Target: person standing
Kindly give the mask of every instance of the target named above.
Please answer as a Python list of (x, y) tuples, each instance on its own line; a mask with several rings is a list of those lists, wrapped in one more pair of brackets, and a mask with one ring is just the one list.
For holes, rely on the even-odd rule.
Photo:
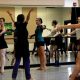
[(58, 23), (58, 21), (57, 20), (53, 20), (52, 23), (52, 25), (53, 29), (49, 31), (51, 31), (51, 34), (50, 34), (46, 37), (51, 37), (51, 39), (50, 44), (51, 42), (50, 49), (50, 56), (52, 59), (54, 55), (55, 57), (55, 52), (57, 48), (57, 47), (56, 43), (55, 38), (59, 33), (60, 32), (52, 32), (54, 29), (55, 28), (57, 27)]
[(5, 60), (6, 52), (6, 48), (8, 48), (7, 44), (4, 37), (4, 32), (5, 34), (6, 30), (4, 26), (5, 19), (4, 18), (0, 18), (0, 65), (1, 63), (0, 73), (3, 74), (4, 72)]
[(37, 70), (44, 70), (45, 72), (46, 68), (46, 56), (44, 47), (45, 43), (44, 38), (42, 36), (43, 30), (46, 29), (45, 26), (42, 25), (43, 22), (41, 18), (36, 18), (36, 23), (37, 27), (35, 31), (35, 40), (37, 45), (39, 57), (40, 59), (40, 68)]
[(25, 72), (26, 80), (32, 80), (30, 72), (30, 61), (29, 56), (30, 58), (29, 47), (28, 36), (28, 32), (26, 28), (27, 25), (30, 18), (30, 15), (33, 10), (34, 9), (30, 9), (30, 10), (26, 18), (26, 21), (25, 18), (23, 14), (19, 14), (17, 17), (17, 22), (15, 22), (13, 18), (11, 13), (8, 11), (7, 12), (11, 18), (11, 19), (13, 22), (16, 29), (16, 36), (15, 40), (16, 38), (15, 45), (15, 59), (16, 59), (13, 69), (12, 76), (12, 80), (16, 80), (18, 70), (21, 59), (22, 56), (23, 58), (23, 65), (25, 69)]

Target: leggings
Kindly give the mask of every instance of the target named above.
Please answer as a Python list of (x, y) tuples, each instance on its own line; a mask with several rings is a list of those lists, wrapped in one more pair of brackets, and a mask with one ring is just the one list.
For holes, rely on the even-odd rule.
[[(30, 71), (30, 60), (28, 55), (28, 57), (24, 56), (23, 59), (23, 65), (25, 69), (25, 72), (26, 80), (30, 80), (31, 76)], [(14, 79), (16, 79), (18, 71), (19, 66), (21, 59), (21, 57), (16, 57), (16, 61), (13, 68), (12, 77)]]

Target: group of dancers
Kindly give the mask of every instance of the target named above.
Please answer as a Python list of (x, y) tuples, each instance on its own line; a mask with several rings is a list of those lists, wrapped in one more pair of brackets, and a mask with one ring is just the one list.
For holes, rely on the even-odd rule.
[[(19, 66), (21, 59), (22, 56), (23, 58), (23, 65), (25, 69), (25, 74), (26, 80), (33, 80), (31, 76), (30, 69), (30, 61), (29, 56), (30, 58), (29, 48), (28, 35), (28, 31), (26, 27), (28, 24), (30, 17), (30, 15), (33, 10), (34, 9), (30, 9), (30, 11), (29, 11), (27, 16), (25, 20), (25, 18), (23, 14), (19, 14), (17, 17), (17, 21), (15, 22), (10, 11), (7, 11), (7, 12), (11, 19), (14, 24), (15, 29), (15, 33), (14, 40), (15, 38), (14, 49), (15, 53), (14, 55), (15, 61), (12, 73), (12, 80), (16, 80)], [(44, 49), (45, 50), (44, 46), (45, 44), (44, 38), (42, 36), (43, 30), (47, 28), (43, 25), (41, 24), (43, 23), (42, 18), (36, 18), (36, 27), (37, 25), (35, 32), (35, 41), (37, 45), (39, 58), (40, 58), (40, 68), (38, 68), (38, 70), (42, 70), (45, 71), (47, 69), (46, 64), (46, 57), (45, 53)], [(65, 29), (71, 28), (75, 28), (75, 33), (79, 36), (75, 36), (77, 37), (78, 45), (78, 54), (76, 60), (76, 64), (72, 73), (69, 79), (70, 80), (75, 80), (78, 75), (78, 74), (80, 71), (80, 50), (79, 52), (80, 46), (80, 38), (79, 34), (80, 30), (79, 27), (80, 29), (80, 24), (78, 23), (79, 24), (63, 25), (59, 25), (56, 27), (54, 27), (51, 33), (51, 34), (55, 34), (55, 33), (60, 31), (61, 30), (67, 28)], [(6, 48), (8, 48), (7, 44), (4, 37), (5, 32), (7, 31), (4, 26), (5, 19), (4, 18), (0, 18), (0, 65), (1, 65), (0, 69), (0, 73), (3, 74), (4, 74), (5, 58), (6, 52)], [(54, 21), (55, 24), (58, 24), (56, 23), (58, 22)], [(79, 17), (78, 18), (79, 20)]]

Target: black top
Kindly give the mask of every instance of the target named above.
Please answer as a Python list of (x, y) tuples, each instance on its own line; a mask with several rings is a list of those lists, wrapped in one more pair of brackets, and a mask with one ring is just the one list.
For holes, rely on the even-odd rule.
[(15, 57), (22, 56), (28, 56), (29, 54), (29, 49), (28, 36), (28, 32), (26, 28), (27, 24), (26, 22), (22, 23), (16, 22), (14, 24), (16, 28), (15, 33), (15, 40), (16, 38), (15, 43)]
[(23, 38), (24, 37), (28, 38), (28, 32), (26, 28), (27, 24), (26, 22), (22, 23), (16, 22), (14, 24), (16, 28), (16, 36), (19, 38)]
[[(3, 49), (8, 47), (6, 42), (4, 38), (4, 34), (3, 33), (0, 37), (0, 49)], [(0, 30), (1, 33), (3, 31), (1, 30)]]

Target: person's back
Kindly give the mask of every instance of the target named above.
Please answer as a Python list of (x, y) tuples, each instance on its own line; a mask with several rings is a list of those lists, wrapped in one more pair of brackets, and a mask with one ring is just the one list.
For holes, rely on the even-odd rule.
[(13, 21), (15, 28), (16, 26), (15, 36), (15, 40), (16, 38), (15, 43), (15, 60), (16, 58), (15, 63), (13, 69), (12, 76), (12, 80), (16, 80), (18, 70), (21, 59), (22, 56), (23, 58), (23, 65), (25, 69), (25, 72), (26, 80), (33, 80), (31, 79), (30, 68), (30, 62), (29, 55), (30, 57), (29, 50), (28, 36), (28, 32), (26, 28), (28, 22), (30, 18), (30, 13), (31, 13), (33, 9), (31, 9), (28, 14), (25, 21), (24, 16), (23, 14), (19, 14), (17, 17), (17, 22), (15, 22), (13, 18), (11, 13), (8, 11), (7, 12), (11, 18), (12, 22)]
[(29, 49), (28, 36), (28, 32), (26, 28), (27, 24), (27, 22), (24, 22), (24, 16), (25, 15), (22, 14), (18, 15), (17, 20), (18, 21), (14, 23), (14, 24), (16, 28), (16, 33), (15, 31), (16, 36), (15, 49), (16, 52), (15, 57), (20, 56), (29, 56), (29, 52), (28, 54)]
[(17, 22), (15, 22), (16, 30), (16, 36), (21, 38), (25, 37), (27, 40), (28, 36), (28, 32), (26, 28), (27, 24), (26, 22), (21, 23)]

